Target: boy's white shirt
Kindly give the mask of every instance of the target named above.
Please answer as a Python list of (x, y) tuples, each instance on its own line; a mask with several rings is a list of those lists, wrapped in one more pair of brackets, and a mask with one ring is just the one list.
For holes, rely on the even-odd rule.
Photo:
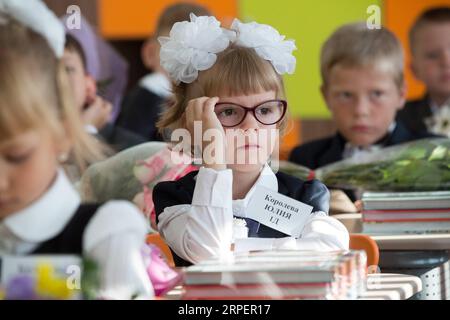
[(450, 105), (450, 96), (445, 102), (440, 105), (438, 104), (434, 101), (430, 99), (429, 98), (430, 109), (432, 113), (433, 114), (439, 112), (440, 108)]
[(90, 134), (95, 135), (99, 134), (98, 133), (98, 129), (95, 126), (90, 124), (86, 124), (85, 126), (84, 124), (85, 131)]
[(171, 83), (167, 76), (159, 72), (154, 72), (145, 76), (139, 81), (139, 85), (149, 91), (165, 99), (172, 95), (171, 88)]
[[(154, 296), (154, 291), (148, 276), (141, 253), (141, 249), (147, 233), (147, 224), (141, 213), (131, 204), (125, 201), (109, 201), (100, 207), (85, 228), (83, 236), (83, 254), (97, 262), (101, 279), (100, 296), (109, 299), (128, 299), (135, 293), (142, 297), (150, 298)], [(80, 197), (61, 168), (54, 182), (47, 192), (30, 206), (3, 219), (0, 223), (0, 254), (26, 255), (36, 249), (41, 243), (51, 239), (61, 232), (76, 212), (81, 202)]]
[(349, 245), (349, 233), (343, 224), (322, 212), (315, 212), (305, 226), (300, 238), (296, 239), (292, 237), (278, 238), (255, 238), (233, 239), (233, 216), (244, 217), (247, 206), (256, 186), (260, 185), (278, 192), (278, 181), (270, 167), (266, 164), (261, 172), (260, 176), (244, 199), (238, 200), (232, 200), (232, 169), (217, 171), (207, 168), (201, 168), (196, 178), (196, 184), (191, 205), (178, 205), (166, 208), (159, 216), (158, 230), (177, 255), (186, 260), (195, 263), (213, 257), (225, 257), (231, 254), (231, 244), (235, 243), (235, 251), (264, 250), (304, 250), (323, 251), (346, 250)]
[(431, 116), (424, 119), (427, 130), (433, 134), (442, 135), (450, 137), (450, 130), (448, 126), (443, 126), (442, 121), (450, 121), (450, 97), (443, 104), (439, 105), (430, 99), (430, 106)]

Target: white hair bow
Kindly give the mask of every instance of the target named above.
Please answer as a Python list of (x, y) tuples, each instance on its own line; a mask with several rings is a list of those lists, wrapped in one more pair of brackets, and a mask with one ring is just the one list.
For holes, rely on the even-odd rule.
[(288, 73), (292, 74), (295, 68), (296, 60), (292, 53), (296, 48), (294, 40), (284, 40), (284, 36), (280, 35), (278, 31), (272, 27), (254, 22), (248, 23), (243, 23), (235, 19), (230, 30), (220, 28), (220, 22), (214, 17), (201, 16), (197, 17), (191, 13), (189, 21), (179, 22), (174, 24), (169, 37), (158, 37), (161, 46), (160, 57), (162, 66), (176, 83), (191, 83), (197, 79), (199, 71), (207, 70), (213, 66), (217, 59), (217, 54), (226, 49), (232, 41), (242, 47), (254, 48), (260, 57), (271, 62), (275, 70), (280, 74)]
[(284, 40), (285, 36), (280, 35), (276, 29), (268, 25), (256, 23), (257, 22), (242, 23), (237, 19), (235, 19), (232, 24), (231, 29), (237, 32), (236, 44), (243, 47), (254, 48), (258, 55), (262, 58), (271, 62), (276, 71), (280, 74), (291, 74), (294, 72), (296, 64), (296, 59), (292, 54), (293, 51), (297, 49), (294, 40)]
[(234, 33), (220, 27), (220, 22), (213, 17), (202, 16), (198, 17), (191, 13), (190, 17), (191, 22), (185, 21), (175, 23), (170, 32), (170, 37), (159, 37), (158, 39), (161, 45), (160, 57), (162, 67), (168, 72), (169, 76), (177, 82), (192, 83), (198, 76), (198, 71), (208, 70), (216, 62), (217, 54), (227, 48), (229, 44), (235, 37)]
[(49, 45), (55, 53), (58, 58), (62, 57), (64, 49), (65, 39), (65, 34), (63, 26), (56, 16), (46, 6), (41, 0), (0, 0), (0, 24), (4, 24), (8, 22), (8, 18), (12, 18), (40, 34), (46, 39)]

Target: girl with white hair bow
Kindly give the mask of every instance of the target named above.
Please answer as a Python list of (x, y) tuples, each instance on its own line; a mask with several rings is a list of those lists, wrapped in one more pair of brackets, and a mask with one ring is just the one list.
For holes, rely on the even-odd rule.
[[(175, 23), (168, 37), (161, 37), (161, 64), (174, 81), (175, 101), (162, 116), (159, 125), (161, 130), (172, 131), (172, 142), (181, 142), (173, 148), (192, 154), (202, 167), (198, 172), (193, 172), (175, 182), (161, 182), (154, 187), (153, 195), (159, 231), (175, 254), (175, 262), (179, 265), (186, 265), (214, 257), (226, 257), (233, 251), (284, 249), (330, 251), (348, 248), (349, 236), (344, 226), (336, 220), (328, 216), (329, 193), (326, 187), (317, 180), (304, 181), (282, 173), (274, 173), (268, 163), (276, 154), (279, 136), (285, 130), (287, 105), (282, 77), (286, 73), (294, 73), (296, 60), (292, 53), (295, 48), (294, 40), (286, 40), (273, 27), (252, 22), (245, 23), (235, 20), (230, 29), (221, 28), (219, 22), (213, 17), (191, 15), (191, 21)], [(301, 217), (287, 228), (267, 223), (262, 212), (252, 212), (250, 204), (257, 193), (268, 189), (311, 206), (311, 213)]]

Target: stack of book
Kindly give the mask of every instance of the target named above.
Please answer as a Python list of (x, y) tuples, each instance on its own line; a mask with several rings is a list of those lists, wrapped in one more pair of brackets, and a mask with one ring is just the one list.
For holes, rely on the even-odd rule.
[(362, 214), (363, 224), (363, 232), (370, 234), (410, 234), (433, 233), (450, 233), (450, 191), (437, 191), (435, 192), (394, 192), (390, 193), (376, 192), (367, 192), (362, 195), (363, 209)]
[(366, 255), (364, 251), (355, 251), (323, 253), (299, 251), (262, 251), (245, 254), (238, 254), (227, 261), (215, 259), (207, 260), (185, 269), (185, 282), (183, 299), (323, 299), (355, 299), (365, 290), (366, 276)]

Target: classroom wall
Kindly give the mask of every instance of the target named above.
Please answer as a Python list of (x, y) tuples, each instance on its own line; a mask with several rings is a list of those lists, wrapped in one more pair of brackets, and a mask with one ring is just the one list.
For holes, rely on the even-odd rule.
[(230, 22), (237, 14), (237, 0), (228, 0), (224, 1), (210, 0), (131, 0), (98, 0), (99, 10), (99, 30), (104, 37), (111, 39), (127, 39), (146, 38), (153, 32), (158, 18), (161, 13), (167, 6), (180, 2), (188, 2), (201, 4), (208, 8), (215, 16), (226, 24)]

